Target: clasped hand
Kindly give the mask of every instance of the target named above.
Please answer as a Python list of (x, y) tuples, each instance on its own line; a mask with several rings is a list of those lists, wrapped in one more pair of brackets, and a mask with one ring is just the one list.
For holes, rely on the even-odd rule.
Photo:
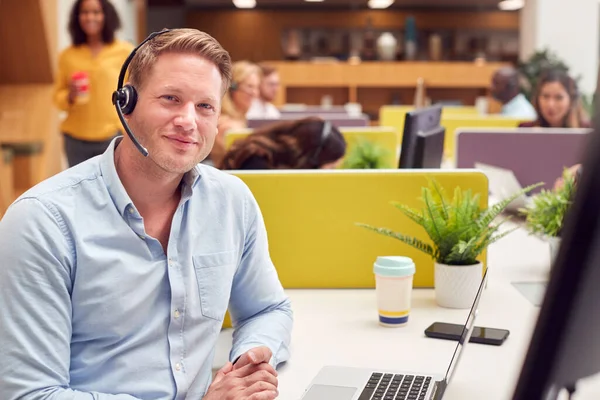
[(203, 400), (274, 400), (278, 395), (278, 386), (277, 373), (273, 367), (269, 364), (272, 354), (268, 347), (261, 346), (252, 349), (240, 356), (235, 365), (229, 362), (218, 371)]

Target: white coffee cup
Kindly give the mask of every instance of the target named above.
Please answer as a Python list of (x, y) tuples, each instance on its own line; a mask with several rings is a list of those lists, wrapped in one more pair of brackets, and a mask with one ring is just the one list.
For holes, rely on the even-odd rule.
[(379, 319), (379, 324), (388, 327), (399, 327), (407, 324), (410, 311), (412, 294), (413, 278), (415, 271), (415, 266), (413, 261), (410, 257), (394, 256), (379, 256), (374, 264), (374, 270), (376, 281), (376, 291)]

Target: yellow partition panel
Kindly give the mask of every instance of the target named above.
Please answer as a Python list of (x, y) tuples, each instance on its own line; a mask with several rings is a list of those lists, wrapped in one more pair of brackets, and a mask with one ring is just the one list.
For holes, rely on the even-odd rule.
[(347, 145), (346, 154), (350, 154), (354, 147), (358, 145), (362, 140), (366, 140), (381, 147), (386, 150), (386, 156), (383, 162), (385, 168), (389, 168), (393, 169), (398, 168), (399, 163), (400, 145), (399, 137), (395, 129), (388, 127), (342, 127), (340, 130), (346, 141)]
[(247, 129), (231, 130), (227, 131), (225, 134), (225, 149), (229, 149), (234, 142), (238, 140), (243, 139), (249, 135), (253, 132), (253, 129), (249, 128), (245, 128)]
[[(387, 105), (381, 107), (379, 113), (379, 125), (383, 127), (391, 127), (395, 129), (400, 137), (400, 143), (401, 143), (405, 120), (406, 113), (415, 109), (414, 106), (399, 106)], [(442, 109), (442, 118), (445, 116), (478, 116), (479, 114), (477, 109), (473, 106), (444, 106)]]
[[(339, 128), (347, 143), (347, 154), (362, 140), (367, 140), (382, 147), (387, 150), (387, 156), (384, 162), (386, 168), (397, 168), (399, 161), (399, 153), (400, 147), (399, 138), (395, 129), (388, 127), (342, 127)], [(228, 131), (225, 137), (225, 145), (227, 150), (236, 140), (243, 139), (252, 133), (252, 129), (242, 129), (244, 130)]]
[[(481, 194), (480, 205), (486, 208), (488, 200), (488, 181), (483, 173), (473, 170), (337, 170), (291, 171), (272, 170), (268, 171), (231, 171), (248, 185), (257, 200), (263, 214), (268, 234), (270, 253), (284, 287), (289, 288), (374, 288), (373, 263), (377, 256), (400, 255), (411, 257), (416, 264), (415, 287), (434, 287), (434, 262), (429, 256), (397, 240), (379, 235), (354, 224), (360, 222), (389, 228), (431, 242), (424, 230), (391, 205), (390, 201), (398, 201), (412, 207), (423, 207), (420, 197), (422, 187), (428, 184), (427, 177), (435, 178), (451, 197), (456, 186)], [(480, 259), (485, 262), (485, 252)]]
[(475, 116), (442, 115), (441, 124), (445, 128), (444, 151), (444, 157), (451, 159), (455, 159), (456, 143), (455, 133), (458, 128), (495, 128), (516, 127), (525, 120), (519, 119), (503, 117), (499, 115)]

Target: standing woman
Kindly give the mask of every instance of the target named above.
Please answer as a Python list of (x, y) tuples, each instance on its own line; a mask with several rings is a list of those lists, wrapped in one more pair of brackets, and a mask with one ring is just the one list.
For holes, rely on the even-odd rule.
[(60, 54), (54, 96), (56, 106), (67, 113), (66, 119), (61, 123), (61, 130), (64, 136), (65, 153), (70, 167), (103, 153), (112, 139), (120, 133), (120, 122), (111, 101), (112, 93), (116, 87), (119, 73), (122, 65), (133, 48), (131, 44), (115, 39), (115, 33), (121, 25), (116, 9), (108, 0), (76, 0), (70, 15), (69, 28), (72, 44)]

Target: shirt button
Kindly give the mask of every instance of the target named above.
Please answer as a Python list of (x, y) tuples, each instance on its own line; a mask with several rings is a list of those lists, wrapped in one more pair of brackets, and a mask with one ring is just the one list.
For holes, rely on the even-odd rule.
[(176, 319), (180, 317), (180, 313), (179, 310), (175, 310), (174, 312), (174, 316)]
[(128, 210), (129, 213), (132, 214), (134, 213), (134, 209), (131, 207), (129, 207)]
[(181, 369), (181, 365), (180, 363), (176, 363), (175, 365), (175, 369), (178, 371), (182, 370)]

